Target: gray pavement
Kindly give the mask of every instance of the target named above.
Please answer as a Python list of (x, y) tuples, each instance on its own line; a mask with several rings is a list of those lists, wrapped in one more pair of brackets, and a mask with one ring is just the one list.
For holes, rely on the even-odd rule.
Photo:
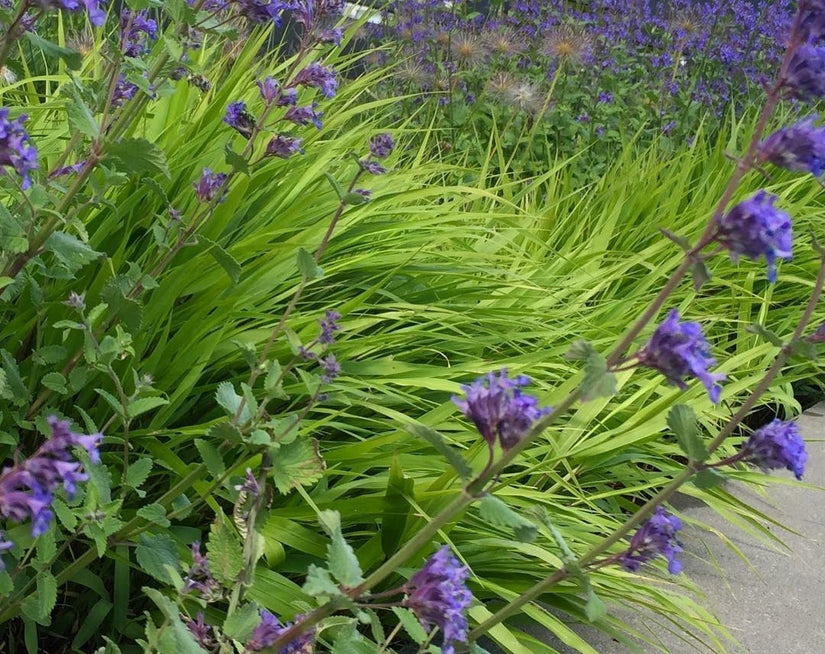
[[(825, 654), (825, 495), (821, 489), (772, 483), (764, 494), (742, 486), (728, 488), (748, 503), (793, 531), (789, 532), (768, 521), (763, 524), (786, 544), (788, 549), (767, 543), (726, 520), (697, 500), (683, 496), (673, 503), (687, 519), (682, 534), (685, 572), (696, 584), (703, 595), (702, 602), (741, 644), (727, 647), (728, 654)], [(572, 625), (600, 654), (651, 654), (665, 651), (674, 654), (693, 654), (715, 650), (693, 645), (672, 625), (624, 607), (611, 606), (611, 613), (630, 623), (658, 647), (640, 641), (633, 647), (621, 644), (589, 625)], [(809, 410), (798, 420), (810, 456), (803, 481), (825, 488), (825, 405), (824, 401)], [(537, 637), (563, 654), (573, 654), (577, 651), (560, 643), (550, 634), (534, 633)], [(711, 531), (690, 523), (703, 523), (727, 537), (742, 552), (748, 563)], [(792, 478), (791, 473), (779, 472), (774, 475)]]

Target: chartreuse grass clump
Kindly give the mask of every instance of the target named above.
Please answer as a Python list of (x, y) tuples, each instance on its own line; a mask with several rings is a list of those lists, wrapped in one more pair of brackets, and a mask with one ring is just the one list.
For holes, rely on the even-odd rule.
[[(0, 91), (0, 343), (0, 518), (0, 620), (10, 641), (31, 651), (276, 652), (284, 654), (425, 651), (480, 654), (482, 636), (515, 653), (531, 643), (511, 618), (522, 612), (539, 619), (584, 652), (589, 646), (544, 608), (549, 603), (609, 630), (606, 601), (674, 597), (644, 581), (649, 574), (681, 572), (680, 518), (667, 501), (688, 482), (693, 493), (721, 502), (720, 482), (741, 477), (741, 464), (803, 476), (808, 454), (795, 421), (778, 418), (750, 432), (742, 423), (761, 398), (804, 376), (798, 357), (813, 357), (824, 328), (810, 329), (825, 282), (822, 247), (804, 257), (797, 209), (811, 198), (799, 179), (759, 188), (766, 165), (819, 177), (823, 170), (822, 129), (813, 115), (767, 132), (782, 101), (817, 102), (825, 93), (821, 71), (825, 5), (803, 0), (791, 24), (773, 24), (767, 33), (787, 36), (759, 61), (778, 70), (726, 185), (705, 169), (679, 178), (680, 200), (661, 240), (635, 251), (646, 225), (631, 224), (620, 211), (648, 198), (604, 182), (590, 190), (566, 188), (563, 168), (542, 172), (543, 204), (563, 208), (560, 198), (586, 198), (586, 220), (556, 218), (570, 249), (548, 225), (526, 228), (519, 222), (535, 188), (431, 187), (461, 171), (428, 164), (428, 148), (409, 145), (436, 135), (378, 124), (397, 101), (383, 98), (382, 73), (347, 80), (348, 45), (370, 17), (351, 23), (337, 0), (109, 3), (0, 2), (0, 61), (22, 77)], [(442, 97), (475, 95), (466, 67), (526, 52), (521, 26), (480, 21), (484, 38), (422, 38), (417, 6), (405, 23), (412, 41), (461, 63), (423, 72), (449, 73)], [(591, 21), (616, 38), (641, 19), (608, 25), (583, 10), (573, 25), (558, 25), (536, 6), (528, 5), (557, 85), (568, 68), (594, 65), (609, 54), (604, 39), (586, 34)], [(519, 127), (527, 137), (547, 112), (584, 126), (594, 119), (522, 82), (496, 75), (497, 92), (531, 115)], [(671, 25), (645, 8), (645, 47), (660, 47), (665, 26), (686, 57), (703, 42), (703, 17)], [(681, 598), (661, 610), (718, 644), (708, 613)], [(753, 336), (717, 327), (736, 308), (741, 316), (780, 310), (779, 334), (759, 324)], [(662, 89), (675, 95), (683, 83), (680, 60), (660, 60)], [(805, 306), (769, 306), (796, 278), (808, 296)], [(298, 31), (272, 54), (263, 47), (288, 20)], [(713, 273), (737, 293), (697, 294)], [(617, 102), (621, 88), (594, 93), (601, 111)], [(702, 77), (691, 91), (702, 101), (719, 99)], [(613, 237), (595, 215), (601, 205), (614, 223)], [(432, 5), (439, 22), (467, 21)], [(605, 309), (619, 297), (635, 310)], [(714, 202), (692, 203), (706, 188)], [(57, 44), (90, 43), (82, 52)]]

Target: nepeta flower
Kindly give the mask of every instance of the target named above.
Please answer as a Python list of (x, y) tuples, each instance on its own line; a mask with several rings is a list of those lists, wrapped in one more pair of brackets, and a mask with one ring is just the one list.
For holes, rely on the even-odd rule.
[(286, 159), (295, 154), (302, 154), (304, 151), (301, 146), (303, 139), (283, 134), (279, 134), (271, 139), (268, 143), (265, 152), (265, 156), (277, 156)]
[(341, 370), (340, 365), (334, 355), (331, 354), (321, 360), (321, 365), (323, 372), (320, 380), (324, 383), (330, 383), (336, 379), (340, 374)]
[(802, 478), (808, 457), (803, 440), (799, 432), (798, 425), (792, 421), (782, 421), (775, 418), (772, 422), (754, 431), (740, 451), (742, 456), (741, 460), (756, 465), (763, 470), (786, 468), (794, 473), (797, 479)]
[(221, 587), (218, 581), (214, 577), (211, 572), (208, 558), (200, 552), (200, 542), (193, 542), (191, 547), (193, 562), (184, 578), (184, 585), (182, 591), (184, 593), (195, 591), (207, 602), (219, 599), (221, 596)]
[[(294, 623), (290, 622), (281, 625), (277, 617), (263, 608), (260, 612), (261, 621), (255, 629), (246, 645), (245, 652), (256, 652), (269, 648)], [(279, 654), (306, 654), (312, 652), (315, 635), (315, 628), (305, 631), (285, 646), (278, 650)], [(296, 616), (296, 622), (300, 622), (301, 616)]]
[(506, 369), (502, 369), (498, 374), (492, 372), (479, 378), (470, 385), (463, 385), (464, 400), (456, 396), (451, 399), (467, 417), (472, 421), (492, 450), (498, 436), (501, 447), (505, 450), (512, 448), (521, 440), (540, 417), (551, 412), (549, 407), (539, 408), (537, 398), (524, 393), (520, 389), (530, 383), (529, 377), (521, 375), (512, 380), (508, 378)]
[(331, 44), (336, 46), (340, 46), (344, 35), (344, 30), (341, 28), (331, 28), (318, 31), (315, 37), (319, 43), (327, 44)]
[(668, 560), (668, 569), (671, 574), (679, 574), (682, 569), (682, 563), (676, 557), (682, 551), (682, 547), (676, 535), (682, 525), (680, 520), (659, 506), (656, 511), (634, 535), (631, 540), (628, 550), (619, 557), (619, 563), (626, 569), (632, 572), (638, 571), (642, 565), (661, 554)]
[(317, 62), (312, 62), (296, 74), (292, 82), (291, 86), (303, 86), (316, 88), (320, 89), (324, 96), (328, 98), (333, 98), (336, 94), (338, 85), (337, 74), (335, 70), (329, 67), (325, 67)]
[(472, 594), (465, 584), (470, 571), (452, 555), (449, 546), (442, 546), (404, 586), (407, 595), (403, 605), (413, 611), (423, 626), (429, 630), (437, 626), (443, 634), (442, 654), (454, 654), (454, 642), (467, 642), (467, 621), (464, 613), (472, 601)]
[(193, 183), (198, 199), (202, 202), (210, 202), (217, 197), (219, 197), (219, 202), (224, 202), (226, 190), (223, 188), (227, 178), (227, 174), (223, 173), (215, 173), (208, 167), (204, 167), (201, 179)]
[(825, 36), (825, 3), (821, 0), (804, 0), (799, 3), (800, 21), (800, 26), (805, 39), (811, 42), (815, 42)]
[(49, 179), (55, 179), (59, 177), (75, 173), (79, 173), (87, 163), (85, 159), (74, 164), (64, 166), (53, 171), (48, 176)]
[(106, 13), (101, 9), (99, 0), (36, 0), (30, 4), (35, 4), (45, 9), (52, 8), (63, 9), (69, 11), (77, 11), (85, 8), (89, 16), (90, 21), (93, 25), (98, 27), (104, 24), (106, 17)]
[(792, 171), (807, 171), (817, 177), (825, 171), (825, 127), (816, 127), (815, 116), (803, 120), (791, 126), (780, 129), (762, 142), (759, 147), (759, 158)]
[(146, 10), (141, 10), (135, 13), (123, 8), (120, 15), (121, 35), (121, 50), (126, 56), (137, 57), (148, 51), (148, 41), (156, 39), (157, 23), (148, 17)]
[(243, 483), (235, 486), (235, 490), (255, 496), (260, 496), (261, 489), (257, 479), (250, 468), (246, 468), (245, 479)]
[(74, 458), (71, 449), (77, 446), (85, 449), (93, 463), (99, 463), (100, 457), (97, 447), (102, 438), (101, 434), (86, 435), (72, 432), (68, 421), (61, 421), (52, 415), (47, 421), (52, 432), (48, 440), (30, 458), (2, 471), (0, 475), (0, 515), (18, 523), (32, 519), (32, 534), (35, 538), (48, 530), (53, 514), (51, 508), (57, 490), (62, 486), (68, 498), (72, 499), (77, 491), (77, 484), (88, 480), (88, 476), (82, 470), (82, 464)]
[(381, 133), (371, 138), (369, 145), (370, 154), (377, 159), (384, 159), (392, 152), (395, 146), (395, 143), (392, 137), (389, 133)]
[(240, 13), (252, 22), (256, 22), (261, 23), (270, 21), (274, 22), (275, 27), (280, 27), (281, 23), (281, 15), (283, 10), (291, 8), (291, 4), (278, 0), (236, 0)]
[(328, 345), (334, 343), (334, 333), (342, 329), (341, 328), (337, 321), (341, 319), (341, 314), (334, 310), (327, 310), (325, 314), (325, 319), (319, 319), (318, 322), (322, 330), (320, 335), (317, 342)]
[(125, 75), (121, 74), (115, 86), (114, 92), (112, 96), (111, 105), (114, 107), (120, 107), (127, 101), (132, 99), (139, 89), (137, 85), (127, 79)]
[(314, 124), (317, 129), (321, 129), (322, 125), (320, 118), (323, 114), (323, 111), (317, 111), (318, 102), (313, 102), (311, 105), (300, 107), (293, 106), (288, 109), (283, 118), (298, 125), (303, 125)]
[(28, 189), (31, 185), (30, 172), (37, 169), (37, 151), (24, 127), (24, 123), (28, 116), (24, 114), (13, 120), (8, 119), (9, 109), (0, 106), (0, 167), (12, 167), (21, 178), (21, 189)]
[(385, 173), (388, 171), (381, 164), (376, 161), (366, 159), (358, 161), (362, 169), (374, 175), (380, 175)]
[(184, 616), (184, 622), (187, 628), (192, 634), (199, 646), (207, 652), (216, 652), (219, 648), (219, 644), (215, 636), (214, 628), (210, 625), (205, 623), (203, 612), (198, 612), (196, 621)]
[(255, 118), (247, 109), (244, 101), (236, 101), (228, 105), (223, 121), (242, 135), (248, 139), (252, 136), (256, 123)]
[(792, 57), (784, 81), (794, 97), (803, 102), (814, 102), (825, 96), (825, 47), (820, 47), (810, 44), (805, 44), (798, 48)]
[(692, 322), (679, 322), (679, 312), (673, 308), (666, 320), (658, 327), (650, 339), (637, 355), (640, 365), (653, 368), (664, 374), (669, 382), (684, 390), (688, 388), (684, 380), (689, 377), (697, 377), (706, 388), (712, 402), (718, 403), (722, 387), (717, 383), (725, 379), (726, 375), (709, 373), (708, 368), (716, 363), (715, 359), (710, 355), (709, 346), (698, 323)]
[(5, 540), (5, 536), (4, 532), (0, 531), (0, 572), (5, 571), (6, 567), (5, 563), (2, 558), (2, 553), (11, 549), (14, 547), (14, 543), (10, 541)]
[(269, 75), (263, 80), (256, 82), (256, 83), (259, 88), (260, 94), (265, 103), (269, 105), (275, 102), (280, 95), (280, 86), (279, 82)]
[(776, 281), (775, 259), (792, 259), (792, 226), (790, 216), (774, 206), (778, 196), (760, 190), (752, 197), (740, 203), (717, 221), (717, 241), (729, 250), (732, 260), (736, 261), (739, 254), (755, 260), (764, 255), (768, 266), (768, 278), (771, 283)]

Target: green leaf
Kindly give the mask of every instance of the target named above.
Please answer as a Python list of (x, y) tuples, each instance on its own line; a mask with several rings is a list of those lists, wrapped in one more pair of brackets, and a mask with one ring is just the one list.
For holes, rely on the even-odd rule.
[(427, 638), (427, 633), (413, 612), (408, 609), (395, 606), (392, 610), (407, 633), (411, 637), (415, 643), (420, 644), (424, 643)]
[(36, 578), (36, 589), (35, 593), (27, 597), (22, 603), (21, 607), (22, 613), (41, 626), (47, 626), (51, 624), (51, 613), (56, 604), (57, 598), (57, 582), (54, 576), (48, 571), (41, 571)]
[(273, 453), (273, 459), (271, 469), (272, 479), (279, 492), (285, 495), (298, 485), (307, 486), (314, 484), (323, 476), (326, 465), (319, 452), (317, 439), (299, 438), (287, 444), (281, 444)]
[(41, 37), (33, 31), (26, 31), (24, 37), (32, 46), (41, 50), (46, 56), (60, 59), (64, 61), (70, 70), (78, 70), (82, 65), (82, 55), (75, 51), (60, 46)]
[(231, 143), (227, 143), (224, 149), (226, 163), (232, 167), (235, 171), (240, 172), (248, 176), (249, 174), (249, 162), (241, 155), (233, 150)]
[(604, 618), (607, 614), (607, 608), (603, 601), (597, 596), (592, 586), (588, 583), (587, 588), (587, 599), (585, 607), (585, 611), (587, 618), (590, 622), (594, 622)]
[(65, 347), (58, 345), (49, 345), (38, 348), (33, 354), (33, 358), (39, 365), (45, 365), (54, 364), (65, 360), (68, 354)]
[(170, 179), (171, 177), (165, 152), (153, 143), (145, 139), (135, 138), (126, 138), (116, 142), (107, 142), (104, 151), (105, 158), (104, 162), (113, 165), (118, 171), (130, 174), (154, 174), (159, 173)]
[(279, 361), (273, 360), (269, 365), (264, 384), (265, 393), (269, 397), (281, 399), (288, 399), (289, 396), (283, 391), (282, 367)]
[(162, 406), (169, 404), (169, 400), (162, 397), (144, 397), (131, 400), (128, 405), (128, 412), (130, 417), (134, 418)]
[(102, 253), (95, 251), (86, 243), (74, 236), (64, 232), (56, 231), (49, 236), (45, 243), (46, 250), (50, 251), (61, 264), (72, 274), (76, 273), (79, 269), (100, 257)]
[(172, 643), (165, 643), (169, 649), (159, 650), (159, 654), (204, 654), (204, 650), (197, 644), (193, 635), (182, 621), (180, 610), (174, 602), (155, 589), (144, 587), (143, 592), (158, 606), (171, 629)]
[(816, 344), (804, 337), (802, 338), (792, 340), (789, 345), (793, 357), (816, 362), (818, 359)]
[(173, 582), (172, 577), (165, 567), (170, 566), (174, 571), (179, 572), (179, 559), (175, 542), (172, 537), (164, 533), (149, 535), (141, 533), (135, 552), (137, 562), (144, 571), (158, 581), (168, 584)]
[(724, 483), (727, 479), (725, 475), (717, 470), (709, 468), (707, 468), (700, 471), (694, 476), (692, 480), (695, 486), (701, 489), (709, 489)]
[(219, 451), (210, 443), (202, 439), (195, 439), (194, 443), (197, 450), (211, 475), (216, 479), (220, 478), (224, 474), (226, 470), (223, 458)]
[(142, 507), (137, 511), (137, 515), (152, 523), (165, 528), (170, 526), (170, 522), (166, 515), (166, 510), (164, 506), (158, 503), (155, 503)]
[(438, 451), (456, 471), (462, 479), (468, 479), (472, 477), (473, 473), (472, 469), (463, 457), (456, 451), (447, 444), (443, 436), (435, 430), (420, 423), (412, 423), (405, 425), (405, 429), (413, 435), (426, 441)]
[(327, 566), (334, 578), (341, 584), (348, 587), (354, 587), (363, 581), (360, 565), (353, 549), (346, 541), (342, 532), (339, 512), (332, 510), (324, 510), (319, 512), (319, 522), (331, 540), (327, 550)]
[[(233, 386), (230, 382), (221, 382), (216, 391), (216, 401), (226, 412), (229, 417), (234, 419), (235, 416), (241, 403), (241, 396), (237, 394)], [(248, 404), (245, 403), (244, 407), (241, 411), (239, 423), (242, 425), (248, 422), (252, 417)]]
[(238, 583), (238, 577), (243, 568), (243, 548), (236, 534), (222, 515), (217, 515), (210, 528), (207, 549), (207, 556), (213, 576), (223, 585), (230, 588)]
[(480, 515), (485, 520), (495, 525), (512, 528), (517, 539), (522, 542), (531, 542), (535, 540), (537, 533), (537, 526), (529, 520), (517, 513), (504, 502), (493, 495), (488, 494), (483, 497), (479, 504)]
[[(27, 251), (29, 246), (28, 240), (24, 227), (17, 218), (12, 215), (4, 205), (0, 204), (0, 248), (5, 252), (12, 254), (19, 254)], [(5, 278), (10, 280), (9, 283), (15, 281), (10, 278)]]
[(140, 487), (147, 479), (153, 467), (153, 460), (149, 457), (141, 457), (129, 465), (123, 485), (136, 489)]
[(52, 507), (57, 518), (63, 527), (72, 532), (77, 526), (77, 518), (74, 513), (63, 501), (56, 497), (53, 501)]
[(222, 422), (211, 425), (207, 431), (207, 436), (212, 439), (221, 440), (227, 440), (231, 442), (241, 442), (243, 437), (241, 431), (234, 425), (228, 422)]
[(340, 629), (330, 651), (330, 654), (381, 654), (378, 646), (366, 640), (357, 630), (355, 623), (351, 623)]
[(220, 245), (202, 235), (198, 235), (198, 240), (199, 244), (204, 245), (207, 253), (212, 256), (219, 265), (225, 270), (233, 285), (238, 283), (240, 279), (242, 270), (241, 266), (235, 258), (231, 255)]
[(703, 438), (699, 430), (696, 417), (692, 409), (688, 405), (676, 404), (670, 410), (667, 417), (668, 427), (674, 432), (680, 447), (691, 461), (703, 462), (709, 457), (709, 453), (704, 443)]
[(297, 254), (297, 266), (300, 273), (305, 280), (311, 280), (323, 277), (323, 270), (317, 263), (313, 255), (303, 248), (299, 248)]
[(75, 635), (71, 646), (73, 650), (77, 651), (87, 643), (91, 638), (99, 633), (99, 628), (114, 606), (113, 603), (105, 599), (99, 599), (88, 612), (84, 613), (83, 619)]
[(677, 234), (667, 229), (660, 228), (660, 232), (666, 237), (673, 242), (679, 246), (683, 251), (688, 252), (692, 247), (690, 243), (686, 237)]
[(91, 110), (83, 100), (77, 88), (72, 87), (73, 99), (67, 106), (68, 121), (72, 131), (81, 133), (91, 138), (98, 138), (100, 131), (99, 126)]
[(329, 172), (325, 171), (324, 175), (330, 183), (336, 194), (339, 200), (343, 200), (345, 195), (345, 191), (335, 177)]
[(129, 280), (122, 276), (108, 280), (101, 293), (101, 297), (107, 304), (111, 313), (131, 331), (137, 333), (141, 329), (143, 318), (143, 308), (141, 304), (127, 295), (132, 285)]
[(21, 406), (29, 402), (30, 396), (27, 388), (22, 379), (15, 359), (5, 350), (0, 350), (0, 358), (2, 358), (2, 368), (5, 377), (3, 386), (0, 390), (0, 396), (17, 406)]
[(66, 379), (60, 372), (49, 372), (41, 379), (41, 383), (47, 388), (61, 394), (66, 394), (68, 391), (66, 385)]
[(341, 200), (344, 204), (349, 205), (356, 206), (367, 203), (370, 200), (366, 197), (358, 193), (351, 192), (345, 194)]
[(704, 260), (698, 260), (691, 266), (694, 288), (696, 291), (700, 290), (703, 285), (712, 278), (711, 272)]
[(394, 456), (389, 472), (387, 486), (383, 503), (383, 513), (380, 532), (382, 550), (387, 558), (396, 552), (404, 533), (412, 507), (410, 501), (414, 501), (414, 481), (404, 475), (398, 456)]
[(566, 355), (568, 360), (584, 360), (584, 376), (580, 385), (581, 399), (587, 401), (601, 397), (608, 397), (614, 395), (617, 391), (617, 383), (614, 373), (608, 372), (606, 359), (593, 348), (591, 344), (581, 338), (571, 346)]
[(261, 620), (258, 607), (254, 602), (249, 602), (238, 607), (230, 614), (225, 619), (223, 625), (223, 634), (235, 640), (242, 642), (246, 642), (254, 629), (256, 628)]
[(333, 580), (328, 570), (319, 567), (313, 564), (310, 564), (307, 571), (307, 575), (303, 587), (303, 591), (309, 595), (318, 599), (328, 598), (342, 595), (341, 589)]
[(780, 347), (784, 347), (785, 343), (779, 336), (759, 323), (757, 323), (746, 326), (746, 330), (760, 336), (775, 346)]

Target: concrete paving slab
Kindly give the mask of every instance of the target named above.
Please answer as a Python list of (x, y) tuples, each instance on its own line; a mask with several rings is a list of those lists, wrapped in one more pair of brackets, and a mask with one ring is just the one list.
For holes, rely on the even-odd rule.
[[(697, 500), (682, 495), (674, 503), (688, 522), (703, 523), (724, 534), (740, 549), (751, 565), (746, 563), (716, 535), (688, 523), (682, 531), (684, 572), (697, 584), (704, 596), (703, 602), (742, 645), (729, 647), (729, 654), (825, 654), (825, 493), (820, 489), (772, 483), (765, 495), (740, 485), (729, 489), (745, 501), (797, 533), (787, 532), (770, 523), (765, 525), (787, 545), (787, 550), (766, 545), (739, 527), (729, 522)], [(600, 654), (651, 654), (666, 651), (676, 654), (692, 654), (710, 651), (689, 642), (670, 625), (620, 606), (612, 606), (611, 613), (628, 622), (660, 647), (639, 642), (635, 648), (620, 644), (588, 624), (571, 624)], [(824, 401), (805, 412), (798, 420), (809, 454), (804, 482), (825, 488), (825, 405)], [(536, 637), (565, 654), (576, 653), (548, 633), (532, 632)], [(778, 472), (772, 474), (791, 477), (790, 473)]]

